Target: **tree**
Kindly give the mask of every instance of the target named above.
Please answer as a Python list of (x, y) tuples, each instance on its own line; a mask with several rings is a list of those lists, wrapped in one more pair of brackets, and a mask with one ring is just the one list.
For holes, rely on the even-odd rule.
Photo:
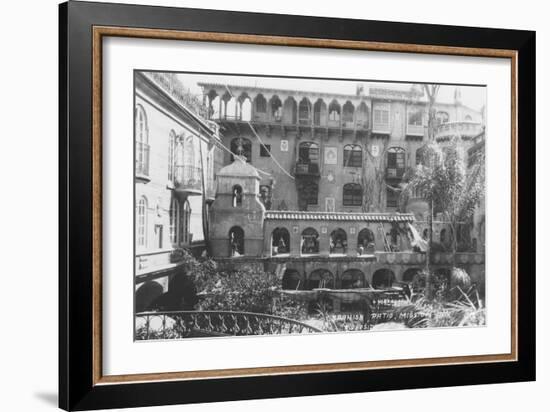
[(363, 189), (363, 212), (367, 212), (380, 211), (384, 210), (383, 203), (386, 186), (385, 165), (385, 158), (388, 147), (388, 140), (381, 142), (382, 146), (376, 157), (370, 148), (366, 144), (364, 148), (364, 163), (361, 178), (361, 182)]
[[(464, 158), (465, 150), (462, 146), (459, 138), (455, 137), (446, 146), (441, 146), (433, 142), (427, 143), (422, 149), (422, 159), (418, 166), (412, 170), (407, 179), (407, 183), (401, 195), (401, 200), (404, 204), (410, 196), (421, 194), (429, 204), (429, 215), (433, 216), (433, 210), (437, 210), (443, 213), (449, 220), (451, 230), (453, 259), (457, 248), (457, 233), (459, 225), (470, 220), (485, 191), (484, 166), (484, 157), (483, 152), (475, 158), (469, 169)], [(428, 274), (431, 255), (432, 234), (433, 230), (431, 219), (428, 220), (429, 237), (426, 264), (426, 270)], [(426, 279), (429, 283), (429, 274)], [(429, 294), (429, 285), (427, 287)]]
[(434, 105), (437, 98), (438, 90), (439, 92), (440, 85), (423, 84), (423, 89), (428, 99), (428, 139), (430, 142), (434, 140), (435, 135), (436, 121), (436, 113)]

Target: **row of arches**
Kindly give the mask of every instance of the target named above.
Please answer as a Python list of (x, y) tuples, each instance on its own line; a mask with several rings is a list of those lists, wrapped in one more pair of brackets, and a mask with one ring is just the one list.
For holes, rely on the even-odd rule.
[[(273, 230), (271, 236), (271, 251), (272, 255), (276, 255), (289, 254), (291, 250), (291, 241), (290, 232), (285, 227), (278, 227)], [(300, 253), (303, 255), (312, 255), (320, 253), (320, 237), (319, 232), (314, 228), (310, 227), (303, 230), (301, 234), (300, 245)], [(230, 256), (236, 257), (245, 255), (245, 234), (243, 229), (239, 226), (233, 226), (229, 231), (229, 246)], [(348, 239), (346, 231), (339, 227), (331, 232), (329, 242), (330, 254), (346, 254), (348, 250)], [(375, 239), (374, 234), (369, 228), (364, 228), (357, 234), (357, 250), (359, 254), (374, 253), (375, 249)]]
[[(286, 228), (280, 227), (272, 230), (271, 239), (272, 255), (290, 254), (290, 233)], [(320, 253), (319, 232), (314, 228), (310, 227), (303, 230), (301, 234), (300, 247), (300, 253), (304, 255)], [(348, 251), (348, 237), (346, 231), (338, 227), (330, 233), (329, 244), (329, 254), (346, 254)], [(373, 253), (375, 250), (375, 237), (373, 232), (369, 228), (364, 228), (357, 234), (357, 250), (359, 254)]]
[(245, 91), (238, 96), (233, 95), (227, 91), (220, 96), (215, 90), (210, 90), (206, 95), (209, 108), (209, 115), (211, 119), (233, 119), (245, 121), (255, 121), (278, 122), (293, 124), (335, 127), (368, 127), (369, 121), (369, 106), (363, 101), (356, 105), (349, 99), (342, 104), (335, 99), (327, 103), (321, 97), (314, 101), (304, 97), (299, 101), (290, 95), (284, 101), (277, 95), (273, 95), (268, 99), (261, 93), (252, 98)]
[[(347, 269), (337, 278), (329, 269), (318, 269), (314, 270), (307, 275), (302, 276), (298, 270), (292, 269), (287, 269), (284, 274), (282, 280), (282, 288), (288, 290), (311, 290), (316, 288), (339, 289), (349, 289), (366, 288), (371, 287), (375, 289), (387, 288), (391, 287), (398, 281), (394, 271), (389, 268), (380, 268), (374, 272), (370, 284), (364, 272), (359, 269)], [(422, 272), (421, 268), (408, 268), (403, 272), (400, 283), (412, 284), (418, 280)], [(450, 283), (451, 276), (449, 268), (439, 268), (435, 272), (437, 278), (442, 282)]]
[(388, 288), (392, 286), (396, 279), (394, 272), (390, 269), (386, 268), (382, 268), (374, 272), (370, 285), (364, 273), (358, 269), (349, 269), (343, 272), (338, 279), (329, 269), (318, 269), (314, 270), (303, 278), (298, 271), (293, 269), (287, 269), (283, 275), (282, 284), (282, 288), (288, 290), (310, 290), (318, 288), (337, 289), (351, 289), (372, 287), (376, 289), (383, 288)]

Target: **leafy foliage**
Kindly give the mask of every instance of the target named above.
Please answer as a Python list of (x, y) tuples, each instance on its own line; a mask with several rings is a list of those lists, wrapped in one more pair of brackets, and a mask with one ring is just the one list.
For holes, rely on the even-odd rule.
[(453, 251), (457, 250), (456, 239), (456, 234), (460, 223), (468, 222), (472, 217), (476, 208), (479, 204), (485, 191), (484, 155), (478, 156), (472, 167), (468, 169), (465, 159), (464, 148), (460, 145), (459, 138), (454, 138), (445, 146), (441, 146), (433, 142), (426, 144), (422, 149), (422, 160), (417, 167), (411, 170), (407, 177), (407, 183), (401, 194), (400, 202), (403, 208), (409, 198), (419, 193), (428, 201), (433, 203), (434, 210), (442, 211), (450, 221), (453, 232)]

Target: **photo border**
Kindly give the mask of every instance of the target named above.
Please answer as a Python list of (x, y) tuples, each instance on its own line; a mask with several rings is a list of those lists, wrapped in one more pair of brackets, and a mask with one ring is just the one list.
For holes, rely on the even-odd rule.
[[(535, 68), (535, 32), (279, 15), (112, 4), (71, 2), (60, 5), (60, 333), (60, 407), (67, 409), (89, 409), (306, 395), (511, 381), (533, 380), (535, 376), (534, 180)], [(275, 367), (109, 376), (102, 376), (101, 329), (102, 196), (101, 149), (101, 96), (102, 38), (106, 36), (326, 48), (506, 58), (511, 60), (512, 103), (511, 110), (512, 152), (512, 260), (512, 330), (510, 354)], [(522, 230), (519, 233), (518, 210), (521, 210)], [(519, 265), (526, 276), (518, 279)], [(518, 138), (518, 129), (525, 137), (523, 141)], [(519, 152), (525, 161), (518, 165)], [(520, 240), (522, 257), (519, 262)], [(519, 178), (523, 183), (519, 193)]]

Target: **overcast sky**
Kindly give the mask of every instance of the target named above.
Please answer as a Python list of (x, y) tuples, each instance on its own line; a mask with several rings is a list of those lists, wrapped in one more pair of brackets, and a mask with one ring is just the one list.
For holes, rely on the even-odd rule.
[[(412, 83), (388, 83), (368, 81), (327, 80), (309, 79), (301, 79), (266, 77), (238, 76), (211, 75), (201, 74), (182, 74), (178, 75), (185, 86), (190, 89), (193, 94), (202, 95), (202, 89), (196, 84), (201, 82), (224, 83), (228, 85), (235, 85), (298, 90), (318, 92), (349, 94), (355, 94), (357, 83), (363, 83), (365, 87), (365, 94), (369, 87), (381, 87), (402, 90), (410, 90)], [(475, 110), (479, 110), (485, 105), (486, 99), (486, 88), (479, 86), (461, 86), (462, 100), (463, 104)], [(455, 85), (442, 85), (439, 91), (437, 101), (443, 103), (452, 103), (454, 100)]]

